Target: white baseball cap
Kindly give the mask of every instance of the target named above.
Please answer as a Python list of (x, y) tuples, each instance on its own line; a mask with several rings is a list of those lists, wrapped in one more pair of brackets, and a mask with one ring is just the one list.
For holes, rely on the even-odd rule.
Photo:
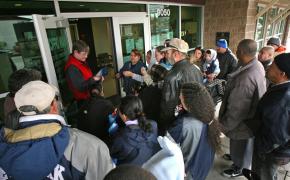
[(174, 38), (170, 40), (169, 45), (162, 50), (162, 51), (166, 51), (172, 49), (178, 50), (179, 51), (183, 53), (187, 53), (189, 49), (188, 43), (181, 39), (175, 38)]
[[(22, 86), (22, 87), (15, 95), (14, 99), (16, 107), (19, 111), (25, 115), (34, 115), (38, 112), (40, 112), (44, 110), (50, 106), (55, 97), (58, 93), (58, 89), (54, 86), (48, 84), (42, 81), (32, 81)], [(24, 107), (29, 107), (27, 106), (31, 106), (30, 108), (26, 108)]]

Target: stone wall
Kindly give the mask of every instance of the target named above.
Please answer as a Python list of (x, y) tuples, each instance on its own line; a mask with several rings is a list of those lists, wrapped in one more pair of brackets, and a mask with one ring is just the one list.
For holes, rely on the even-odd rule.
[(237, 44), (243, 39), (247, 38), (254, 39), (255, 27), (256, 23), (255, 18), (257, 11), (257, 4), (256, 0), (206, 0), (205, 4), (204, 15), (204, 48), (215, 48), (216, 36), (216, 32), (230, 32), (230, 36), (229, 45), (230, 49), (236, 52)]

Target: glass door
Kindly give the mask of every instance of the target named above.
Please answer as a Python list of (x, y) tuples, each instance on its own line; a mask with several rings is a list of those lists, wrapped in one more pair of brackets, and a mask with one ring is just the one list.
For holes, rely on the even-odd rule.
[[(117, 64), (118, 70), (120, 70), (125, 62), (130, 61), (130, 56), (131, 50), (135, 48), (139, 50), (142, 55), (142, 59), (145, 63), (145, 56), (151, 45), (150, 35), (149, 20), (145, 13), (140, 16), (137, 17), (139, 18), (133, 17), (113, 17), (113, 25), (115, 41), (115, 45), (117, 60)], [(122, 95), (124, 94), (121, 91)]]
[(68, 20), (62, 18), (49, 16), (33, 15), (33, 20), (41, 53), (42, 59), (47, 77), (49, 83), (54, 85), (59, 88), (61, 95), (62, 101), (65, 106), (70, 103), (71, 103), (73, 99), (72, 95), (68, 89), (67, 84), (65, 78), (64, 68), (67, 58), (70, 53), (71, 45), (69, 26)]

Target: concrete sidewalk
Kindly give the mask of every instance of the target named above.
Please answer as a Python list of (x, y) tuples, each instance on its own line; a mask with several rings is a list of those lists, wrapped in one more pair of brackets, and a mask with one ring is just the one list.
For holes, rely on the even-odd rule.
[[(229, 179), (240, 180), (246, 180), (246, 177), (228, 178), (221, 175), (221, 172), (229, 167), (232, 163), (231, 161), (224, 160), (221, 156), (223, 155), (216, 155), (214, 163), (214, 166), (210, 172), (206, 180), (225, 180)], [(285, 169), (289, 169), (287, 170), (290, 171), (290, 165), (287, 165), (287, 167), (283, 167), (279, 168), (278, 175), (278, 180), (284, 180), (285, 175), (286, 171)], [(229, 139), (226, 137), (222, 137), (222, 147), (224, 151), (224, 152), (228, 153), (229, 151)], [(288, 172), (288, 173), (285, 180), (290, 180), (290, 172)]]
[[(229, 161), (225, 160), (221, 157), (223, 154), (221, 155), (217, 155), (215, 156), (214, 165), (207, 178), (205, 179), (208, 180), (223, 180), (227, 179), (242, 180), (246, 180), (246, 178), (242, 176), (241, 177), (233, 178), (228, 178), (221, 175), (222, 171), (228, 168), (232, 165), (232, 161)], [(290, 180), (290, 163), (284, 167), (279, 168), (278, 173), (278, 180)], [(227, 137), (223, 136), (222, 137), (222, 149), (224, 153), (229, 153), (229, 140)], [(216, 111), (215, 115), (217, 119), (218, 118), (218, 114), (220, 107), (221, 103), (218, 103), (216, 107)], [(285, 177), (286, 172), (286, 168), (289, 171), (287, 175)], [(285, 179), (283, 178), (286, 177)]]

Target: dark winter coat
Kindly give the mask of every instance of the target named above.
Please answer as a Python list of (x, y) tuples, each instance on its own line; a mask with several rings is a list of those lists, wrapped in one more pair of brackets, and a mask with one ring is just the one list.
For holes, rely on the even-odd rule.
[(94, 96), (85, 102), (79, 113), (80, 116), (79, 116), (77, 124), (78, 129), (82, 130), (93, 135), (94, 135), (102, 140), (106, 143), (109, 144), (109, 135), (108, 131), (109, 127), (108, 116), (110, 114), (114, 111), (114, 107), (111, 101), (107, 100), (104, 98), (100, 96)]
[(218, 76), (217, 77), (218, 79), (222, 79), (227, 80), (227, 75), (231, 73), (236, 69), (237, 65), (237, 59), (235, 55), (234, 55), (230, 49), (226, 49), (228, 50), (224, 53), (217, 53), (217, 58), (219, 61), (220, 72)]
[(290, 142), (289, 144), (290, 136), (290, 82), (282, 84), (273, 86), (268, 90), (259, 102), (257, 109), (256, 116), (256, 124), (248, 124), (253, 130), (253, 132), (256, 132), (255, 147), (257, 148), (257, 152), (261, 154), (266, 153), (273, 153), (277, 155), (286, 157), (290, 157)]
[(174, 118), (174, 111), (175, 107), (179, 104), (179, 95), (182, 84), (195, 81), (196, 82), (198, 82), (202, 84), (203, 78), (203, 77), (199, 69), (195, 66), (191, 64), (190, 64), (188, 60), (184, 59), (174, 64), (171, 70), (169, 71), (164, 80), (164, 83), (162, 91), (161, 108), (161, 117), (162, 123), (166, 126), (171, 123), (171, 122)]
[(119, 128), (118, 132), (114, 135), (110, 149), (111, 156), (115, 160), (117, 165), (124, 164), (132, 164), (141, 166), (157, 152), (161, 149), (157, 141), (157, 124), (153, 121), (149, 121), (152, 126), (152, 132), (146, 132), (137, 125), (128, 125), (122, 128)]

